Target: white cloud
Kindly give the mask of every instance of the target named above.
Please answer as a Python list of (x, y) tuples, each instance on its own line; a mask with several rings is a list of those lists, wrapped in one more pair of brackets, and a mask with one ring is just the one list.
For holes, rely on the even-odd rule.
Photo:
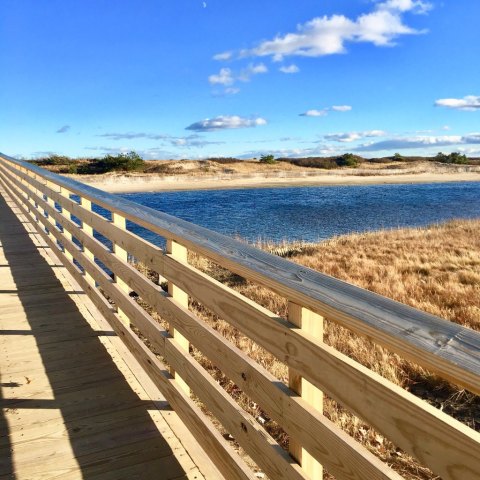
[(288, 66), (283, 66), (279, 68), (279, 72), (280, 71), (287, 74), (291, 74), (298, 73), (299, 71), (299, 67), (294, 64), (292, 64)]
[(229, 51), (227, 51), (214, 55), (213, 58), (214, 60), (221, 61), (225, 61), (231, 59), (233, 52)]
[(247, 118), (235, 115), (229, 116), (220, 116), (210, 119), (206, 119), (193, 123), (185, 129), (201, 132), (207, 132), (228, 129), (234, 129), (259, 126), (267, 124), (266, 120), (260, 117)]
[(352, 107), (347, 105), (343, 105), (339, 106), (336, 106), (326, 107), (320, 110), (316, 109), (311, 109), (306, 111), (306, 112), (299, 114), (300, 116), (317, 117), (322, 116), (326, 116), (331, 109), (331, 111), (344, 112), (349, 111), (353, 108)]
[(480, 109), (480, 96), (468, 95), (460, 99), (452, 98), (440, 99), (435, 101), (435, 106), (440, 106), (467, 111), (474, 111)]
[(330, 108), (334, 111), (344, 112), (352, 110), (352, 107), (348, 105), (342, 105), (338, 106), (333, 106)]
[(429, 136), (404, 137), (400, 137), (372, 143), (359, 146), (355, 151), (374, 151), (389, 150), (406, 149), (419, 148), (438, 147), (468, 144), (480, 144), (480, 133), (472, 133), (461, 136), (457, 135)]
[(426, 13), (430, 8), (430, 4), (422, 1), (408, 0), (388, 0), (377, 4), (372, 12), (363, 14), (352, 20), (343, 15), (337, 15), (317, 17), (297, 27), (297, 32), (278, 36), (271, 40), (264, 41), (254, 48), (249, 50), (242, 50), (239, 56), (271, 56), (274, 61), (279, 61), (288, 56), (296, 56), (317, 57), (328, 55), (344, 53), (346, 49), (345, 44), (349, 42), (356, 43), (370, 43), (376, 46), (392, 46), (396, 38), (403, 35), (421, 34), (425, 32), (410, 27), (403, 23), (402, 14), (406, 12), (419, 13)]
[(209, 75), (208, 79), (211, 85), (218, 84), (224, 85), (226, 86), (231, 85), (234, 83), (234, 79), (232, 75), (232, 71), (228, 68), (221, 68), (220, 72), (217, 74)]
[(422, 14), (426, 13), (433, 8), (431, 3), (425, 1), (419, 0), (387, 0), (376, 5), (380, 9), (391, 10), (396, 10), (401, 12), (405, 12), (410, 11), (413, 13)]
[(320, 110), (314, 109), (310, 109), (303, 113), (299, 114), (300, 116), (315, 117), (326, 116), (328, 112), (327, 113), (327, 109)]
[(238, 80), (245, 82), (249, 81), (252, 76), (260, 74), (267, 73), (268, 72), (268, 68), (262, 63), (258, 63), (260, 64), (251, 64), (244, 68), (238, 76), (237, 79)]
[(224, 93), (227, 95), (234, 95), (239, 93), (240, 91), (240, 89), (235, 87), (229, 87), (225, 89)]
[[(196, 134), (180, 137), (167, 134), (158, 134), (142, 132), (128, 132), (124, 133), (107, 133), (96, 136), (111, 139), (116, 141), (125, 140), (130, 140), (143, 139), (160, 141), (161, 145), (168, 145), (178, 147), (184, 147), (188, 148), (195, 147), (202, 147), (213, 144), (215, 145), (225, 143), (218, 141), (208, 141), (203, 139), (200, 135)], [(130, 151), (131, 147), (124, 147), (124, 151)], [(118, 151), (118, 147), (117, 147), (112, 150)], [(106, 150), (103, 146), (102, 150)]]
[(443, 125), (441, 129), (445, 131), (451, 130), (451, 127), (447, 125)]
[[(248, 82), (252, 76), (268, 72), (268, 69), (264, 63), (255, 64), (251, 63), (246, 67), (237, 75), (235, 75), (230, 68), (221, 68), (219, 73), (208, 76), (209, 84), (216, 85), (232, 86), (236, 81)], [(222, 93), (226, 94), (238, 93), (239, 89), (232, 88), (227, 92), (228, 88)]]
[(372, 130), (368, 131), (354, 132), (349, 132), (330, 134), (325, 135), (324, 139), (338, 142), (347, 143), (366, 138), (385, 136), (386, 132), (379, 130)]

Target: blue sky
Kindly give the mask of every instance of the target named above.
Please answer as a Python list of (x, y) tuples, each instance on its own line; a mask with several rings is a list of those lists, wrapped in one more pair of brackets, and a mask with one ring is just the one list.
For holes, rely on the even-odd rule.
[(210, 156), (256, 157), (266, 152), (281, 156), (324, 156), (353, 151), (368, 157), (395, 153), (435, 155), (439, 151), (458, 151), (480, 156), (480, 2), (463, 0), (428, 1), (424, 0), (299, 0), (295, 2), (283, 0), (141, 0), (46, 0), (0, 0), (0, 152), (28, 158), (53, 153), (75, 156), (99, 156), (111, 152), (135, 150), (146, 158), (202, 158)]

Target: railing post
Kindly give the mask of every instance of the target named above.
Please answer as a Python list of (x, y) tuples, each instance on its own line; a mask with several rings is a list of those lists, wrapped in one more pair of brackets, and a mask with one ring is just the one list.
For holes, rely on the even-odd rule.
[[(129, 261), (128, 260), (128, 255), (127, 251), (117, 244), (118, 243), (113, 242), (113, 252), (117, 257), (125, 262)], [(112, 223), (116, 226), (126, 231), (126, 218), (114, 212), (112, 212)], [(114, 280), (119, 286), (122, 290), (129, 294), (130, 290), (128, 286), (118, 275), (114, 274)], [(125, 324), (129, 326), (130, 322), (126, 314), (118, 307), (118, 314)]]
[[(60, 194), (64, 197), (70, 200), (70, 196), (71, 192), (65, 188), (64, 187), (60, 187)], [(71, 213), (62, 206), (62, 214), (66, 219), (71, 220)], [(68, 230), (64, 229), (63, 234), (64, 237), (68, 240), (72, 241), (72, 235)], [(72, 255), (68, 250), (64, 248), (64, 253), (67, 258), (70, 262), (73, 262), (73, 257)]]
[[(84, 197), (80, 197), (80, 205), (87, 211), (92, 211), (92, 204), (90, 200)], [(84, 221), (82, 219), (82, 228), (84, 232), (93, 238), (94, 234), (93, 233), (93, 228)], [(90, 260), (94, 261), (94, 255), (91, 251), (84, 247), (83, 246), (85, 256)], [(86, 279), (91, 285), (95, 286), (95, 281), (91, 275), (86, 271)]]
[[(167, 253), (176, 260), (187, 264), (187, 248), (179, 244), (173, 240), (167, 239)], [(188, 294), (170, 281), (168, 283), (168, 292), (175, 301), (183, 307), (188, 308)], [(171, 336), (175, 338), (175, 340), (188, 354), (189, 350), (189, 341), (170, 324), (169, 327), (169, 332)], [(188, 394), (190, 394), (190, 388), (182, 378), (172, 370), (171, 372), (184, 391)]]
[[(293, 302), (288, 302), (288, 320), (292, 323), (306, 332), (320, 339), (323, 339), (323, 317)], [(323, 413), (323, 392), (313, 385), (295, 371), (296, 370), (289, 368), (289, 387), (298, 394), (309, 404), (322, 413)], [(294, 439), (290, 439), (290, 453), (299, 463), (304, 471), (311, 479), (318, 480), (323, 479), (323, 466), (313, 457)]]

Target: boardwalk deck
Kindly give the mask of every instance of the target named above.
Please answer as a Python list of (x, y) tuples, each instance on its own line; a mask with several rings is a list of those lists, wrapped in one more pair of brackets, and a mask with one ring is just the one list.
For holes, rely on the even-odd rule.
[(140, 370), (82, 291), (28, 222), (15, 208), (0, 187), (0, 400), (2, 404), (0, 419), (0, 478), (18, 479), (135, 479), (220, 478), (186, 429)]

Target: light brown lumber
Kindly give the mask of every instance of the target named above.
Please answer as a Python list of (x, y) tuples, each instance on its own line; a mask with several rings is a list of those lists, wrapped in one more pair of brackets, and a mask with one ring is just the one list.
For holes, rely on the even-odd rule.
[[(59, 186), (60, 190), (58, 194), (60, 196), (56, 198), (51, 194), (50, 195), (52, 199), (53, 197), (55, 201), (61, 205), (61, 213), (63, 216), (69, 220), (71, 220), (71, 214), (68, 210), (64, 208), (63, 203), (64, 202), (58, 201), (63, 197), (70, 200), (70, 196), (71, 192), (67, 189), (63, 187)], [(71, 241), (72, 240), (72, 236), (70, 232), (68, 231), (64, 231), (64, 234), (67, 239)], [(66, 251), (66, 255), (69, 260), (72, 261), (71, 253), (67, 252)]]
[[(324, 457), (327, 456), (330, 469), (334, 472), (344, 464), (363, 465), (359, 472), (365, 472), (368, 478), (391, 478), (392, 472), (384, 474), (379, 472), (389, 470), (372, 456), (365, 455), (362, 448), (347, 436), (330, 424), (322, 417), (315, 417), (309, 412), (302, 414), (302, 407), (292, 408), (291, 416), (277, 414), (277, 420), (282, 424), (287, 423), (287, 431), (292, 431), (298, 435), (304, 430), (310, 432), (308, 442), (309, 448)], [(142, 276), (137, 270), (112, 256), (101, 243), (93, 239), (83, 238), (81, 232), (74, 231), (80, 240), (87, 243), (105, 265), (114, 271), (121, 271), (123, 278), (127, 279), (130, 286), (140, 293), (143, 299), (154, 306), (168, 319), (173, 322), (183, 331), (187, 326), (194, 335), (189, 335), (191, 340), (197, 340), (196, 346), (203, 351), (207, 350), (207, 356), (212, 356), (212, 350), (207, 347), (211, 345), (218, 349), (218, 339), (209, 337), (200, 343), (205, 332), (192, 314), (186, 310), (182, 311), (176, 303), (168, 298), (160, 288)], [(261, 390), (270, 388), (270, 397), (263, 397), (264, 402), (260, 401), (267, 411), (275, 410), (277, 403), (287, 408), (298, 405), (290, 396), (273, 387), (273, 382), (277, 379), (270, 378), (271, 386), (259, 374), (255, 375), (254, 367), (250, 366), (249, 384), (264, 383)], [(149, 319), (140, 323), (138, 319), (145, 316), (142, 310), (137, 317), (137, 325), (157, 348), (162, 349), (163, 338), (159, 334), (158, 326)], [(220, 357), (222, 361), (217, 357), (218, 362), (231, 373), (233, 367), (227, 368), (227, 365), (238, 365), (243, 368), (248, 367), (243, 358), (243, 362), (233, 357), (225, 343)], [(322, 437), (316, 438), (322, 430), (329, 440), (336, 447), (331, 449), (322, 446)], [(356, 469), (345, 467), (341, 472), (345, 478), (357, 478)], [(258, 395), (256, 391), (250, 387), (245, 390), (251, 394), (252, 398), (257, 399)], [(115, 293), (109, 289), (109, 285), (102, 286), (116, 301)], [(237, 372), (233, 379), (241, 385), (241, 374)], [(296, 426), (295, 418), (301, 418)], [(360, 473), (358, 478), (366, 478)], [(79, 228), (73, 225), (74, 230)], [(339, 457), (337, 461), (337, 450)]]
[[(85, 185), (70, 179), (63, 178), (32, 165), (28, 165), (28, 170), (46, 179), (50, 179), (82, 196), (86, 196), (99, 205), (123, 215), (128, 219), (163, 236), (177, 239), (189, 249), (210, 258), (223, 266), (244, 277), (264, 285), (292, 301), (364, 335), (453, 382), (463, 386), (475, 393), (480, 393), (480, 375), (478, 350), (479, 334), (463, 327), (443, 321), (436, 317), (338, 280), (258, 250), (234, 240), (200, 227)], [(4, 155), (5, 168), (16, 170), (23, 163)]]
[(164, 268), (160, 273), (176, 282), (193, 297), (272, 353), (280, 360), (298, 372), (337, 401), (350, 409), (403, 449), (414, 456), (444, 478), (462, 478), (449, 476), (453, 465), (465, 465), (465, 471), (471, 468), (473, 472), (480, 468), (476, 459), (480, 457), (480, 435), (466, 426), (399, 387), (302, 331), (255, 303), (190, 266), (183, 265), (166, 256), (164, 260)]
[[(96, 306), (102, 313), (115, 331), (123, 340), (136, 359), (143, 367), (196, 438), (209, 453), (210, 457), (220, 471), (229, 479), (245, 479), (254, 480), (255, 478), (248, 468), (218, 432), (214, 428), (206, 417), (182, 391), (152, 352), (134, 335), (132, 331), (124, 326), (116, 313), (103, 296), (87, 282), (82, 274), (67, 258), (64, 253), (58, 250), (54, 241), (48, 237), (42, 230), (41, 234), (44, 239), (60, 258), (69, 272), (88, 294)], [(8, 191), (19, 208), (28, 216), (28, 212), (21, 202), (4, 181), (4, 183)]]
[[(187, 263), (187, 249), (178, 243), (168, 238), (166, 247), (168, 253), (179, 262)], [(178, 304), (187, 309), (188, 309), (188, 294), (172, 282), (168, 282), (168, 293)], [(169, 332), (172, 338), (175, 338), (179, 346), (185, 350), (188, 356), (190, 346), (188, 341), (181, 333), (177, 331), (172, 323), (169, 324)], [(174, 368), (171, 372), (187, 395), (191, 392), (189, 386), (181, 376), (175, 373)]]
[[(196, 376), (192, 376), (189, 369), (189, 384), (204, 386), (206, 381), (208, 387), (216, 389), (211, 393), (204, 391), (195, 393), (201, 398), (206, 397), (209, 407), (214, 410), (213, 412), (234, 434), (243, 447), (269, 474), (273, 474), (273, 478), (298, 479), (304, 478), (299, 469), (287, 461), (288, 455), (284, 453), (275, 441), (245, 412), (205, 373), (199, 365), (196, 370)], [(89, 260), (83, 258), (83, 266), (92, 276), (95, 280), (135, 324), (158, 346), (162, 344), (155, 342), (154, 320), (128, 297), (122, 296), (122, 288), (111, 282), (103, 271)], [(175, 363), (174, 368), (183, 372), (187, 363), (192, 369), (193, 359), (186, 354), (174, 349), (171, 354), (175, 353)], [(77, 260), (81, 253), (71, 242), (65, 240), (64, 247), (72, 253), (73, 258)], [(160, 351), (172, 365), (169, 352)], [(222, 405), (222, 409), (214, 409), (218, 401)], [(52, 231), (54, 236), (61, 235), (58, 231)], [(229, 415), (224, 415), (223, 410), (229, 411)], [(179, 360), (179, 353), (184, 360)], [(150, 326), (150, 332), (145, 331)], [(41, 222), (46, 222), (42, 217)], [(233, 419), (237, 416), (237, 422)], [(179, 345), (178, 349), (183, 350)]]
[[(399, 388), (324, 345), (317, 345), (297, 329), (293, 329), (269, 312), (191, 268), (174, 261), (167, 256), (165, 260), (165, 269), (162, 274), (171, 278), (210, 308), (231, 321), (253, 339), (270, 350), (278, 357), (310, 379), (325, 390), (339, 402), (350, 407), (358, 415), (374, 426), (397, 444), (437, 472), (448, 470), (451, 459), (461, 459), (465, 465), (474, 465), (478, 444), (475, 438), (478, 434)], [(317, 371), (310, 367), (321, 362), (329, 375), (325, 375), (325, 370)], [(176, 276), (167, 274), (168, 261), (175, 267)], [(453, 449), (449, 443), (445, 443), (445, 438), (456, 438), (455, 444), (459, 448)], [(375, 405), (370, 401), (374, 391), (380, 391)], [(202, 289), (202, 295), (196, 295), (192, 289)], [(220, 298), (223, 309), (219, 312), (217, 302)], [(364, 381), (368, 381), (369, 389), (364, 388)], [(411, 433), (404, 428), (410, 424)], [(351, 376), (356, 382), (350, 382)], [(152, 304), (147, 295), (146, 300)], [(385, 408), (378, 407), (383, 403)]]
[[(121, 247), (114, 242), (112, 242), (113, 246), (113, 254), (126, 263), (128, 259), (128, 254), (126, 250)], [(126, 222), (125, 218), (117, 213), (112, 212), (112, 223), (118, 227), (119, 229), (126, 230)], [(124, 292), (128, 295), (129, 292), (129, 288), (127, 284), (121, 276), (114, 272), (114, 280)], [(118, 311), (120, 318), (123, 318), (127, 325), (129, 320), (127, 315), (123, 312), (120, 306)]]
[[(323, 318), (295, 303), (289, 301), (288, 308), (288, 320), (293, 324), (319, 340), (322, 341), (323, 337)], [(302, 377), (296, 370), (289, 368), (289, 387), (301, 396), (305, 401), (320, 413), (323, 413), (323, 392)], [(290, 439), (289, 448), (290, 452), (299, 462), (305, 472), (313, 479), (321, 480), (323, 477), (323, 470), (322, 466), (302, 445), (301, 439), (294, 437)]]

